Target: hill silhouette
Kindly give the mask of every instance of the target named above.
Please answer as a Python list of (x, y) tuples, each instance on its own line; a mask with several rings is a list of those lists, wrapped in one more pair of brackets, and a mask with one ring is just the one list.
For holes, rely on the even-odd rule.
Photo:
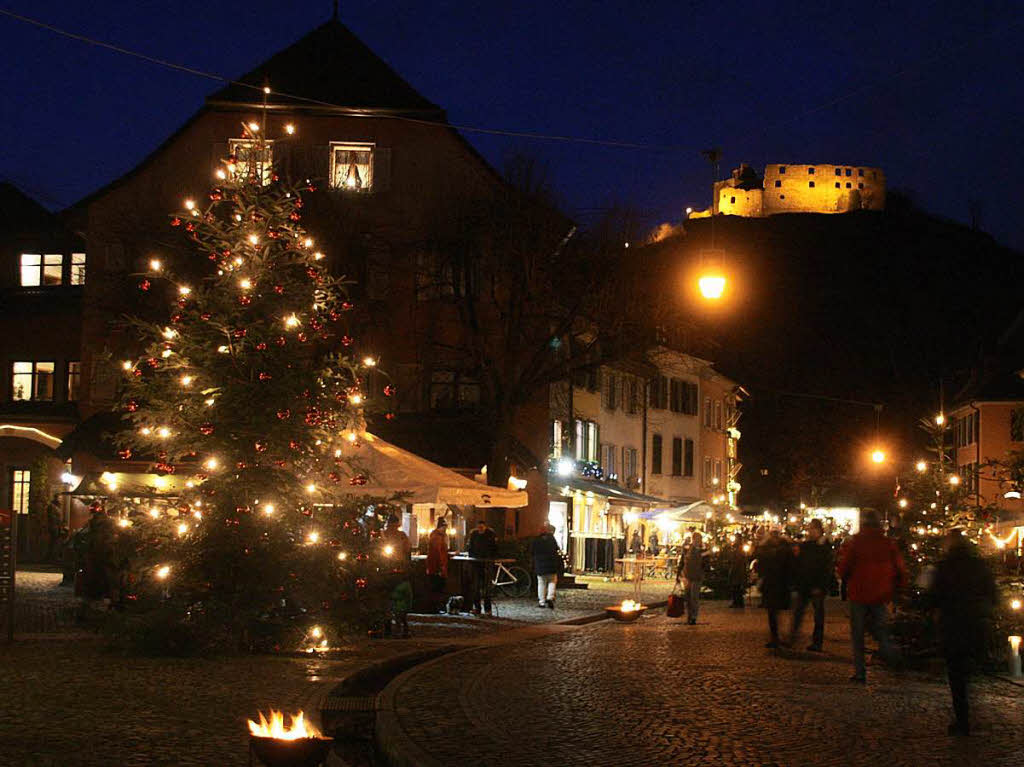
[[(869, 503), (881, 488), (890, 488), (897, 469), (917, 457), (921, 441), (915, 421), (936, 411), (943, 391), (947, 404), (983, 351), (993, 345), (1020, 310), (1019, 287), (1024, 268), (1023, 255), (999, 245), (986, 233), (924, 213), (903, 202), (884, 212), (864, 211), (842, 215), (790, 214), (758, 219), (718, 216), (714, 222), (715, 246), (725, 250), (731, 290), (719, 306), (703, 304), (692, 289), (702, 249), (711, 247), (710, 219), (687, 221), (683, 232), (643, 249), (643, 267), (651, 278), (654, 301), (695, 319), (704, 342), (694, 344), (692, 351), (715, 361), (718, 368), (752, 391), (741, 422), (742, 504), (805, 500), (810, 484), (832, 491), (832, 501)], [(870, 403), (884, 404), (878, 423), (878, 438), (894, 461), (884, 471), (871, 470), (865, 458), (875, 442), (875, 413)], [(856, 405), (791, 395), (796, 393), (866, 402)]]

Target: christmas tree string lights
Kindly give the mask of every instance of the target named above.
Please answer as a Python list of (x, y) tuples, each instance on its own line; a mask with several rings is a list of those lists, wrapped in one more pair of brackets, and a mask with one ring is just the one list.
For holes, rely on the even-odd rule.
[(373, 584), (384, 586), (379, 548), (369, 545), (381, 530), (389, 506), (370, 499), (353, 500), (354, 489), (367, 482), (359, 466), (359, 436), (364, 432), (368, 374), (377, 372), (377, 357), (352, 355), (345, 283), (329, 272), (313, 237), (302, 227), (303, 194), (316, 190), (312, 181), (288, 185), (273, 172), (265, 129), (253, 122), (243, 126), (243, 149), (224, 160), (205, 202), (190, 196), (169, 222), (199, 256), (178, 264), (154, 255), (138, 287), (150, 298), (169, 302), (165, 322), (131, 321), (143, 351), (122, 364), (121, 414), (129, 429), (118, 436), (121, 458), (149, 462), (157, 478), (147, 501), (118, 496), (116, 485), (108, 486), (111, 503), (130, 524), (121, 530), (140, 590), (157, 581), (163, 605), (197, 622), (207, 619), (226, 626), (235, 638), (250, 636), (255, 624), (271, 621), (285, 607), (330, 621), (355, 620), (350, 604), (371, 611)]

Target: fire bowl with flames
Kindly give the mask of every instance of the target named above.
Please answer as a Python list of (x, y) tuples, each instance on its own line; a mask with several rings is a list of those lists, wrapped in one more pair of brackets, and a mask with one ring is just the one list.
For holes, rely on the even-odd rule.
[(292, 715), (290, 725), (285, 727), (285, 713), (271, 709), (269, 721), (261, 711), (258, 722), (249, 719), (248, 724), (250, 732), (250, 750), (265, 767), (316, 767), (325, 761), (332, 745), (334, 739), (322, 735), (317, 728), (306, 720), (302, 711)]
[(605, 612), (616, 620), (623, 622), (632, 622), (637, 620), (648, 608), (647, 606), (629, 599), (624, 599), (621, 604), (605, 607)]

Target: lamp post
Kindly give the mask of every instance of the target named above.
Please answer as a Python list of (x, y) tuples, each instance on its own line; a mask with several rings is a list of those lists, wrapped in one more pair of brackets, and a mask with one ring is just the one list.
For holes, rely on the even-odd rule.
[(715, 222), (716, 210), (715, 185), (718, 179), (721, 150), (716, 147), (702, 152), (712, 167), (712, 197), (710, 210), (711, 214), (711, 247), (700, 252), (700, 273), (698, 279), (698, 287), (702, 297), (708, 301), (716, 301), (721, 299), (724, 294), (727, 282), (724, 270), (724, 251), (717, 249), (715, 241)]

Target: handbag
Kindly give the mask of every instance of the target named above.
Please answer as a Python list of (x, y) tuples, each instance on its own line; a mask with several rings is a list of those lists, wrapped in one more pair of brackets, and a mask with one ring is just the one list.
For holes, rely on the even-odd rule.
[(679, 618), (684, 616), (686, 612), (686, 601), (681, 592), (681, 587), (679, 581), (676, 581), (676, 584), (668, 598), (666, 612), (668, 618)]

